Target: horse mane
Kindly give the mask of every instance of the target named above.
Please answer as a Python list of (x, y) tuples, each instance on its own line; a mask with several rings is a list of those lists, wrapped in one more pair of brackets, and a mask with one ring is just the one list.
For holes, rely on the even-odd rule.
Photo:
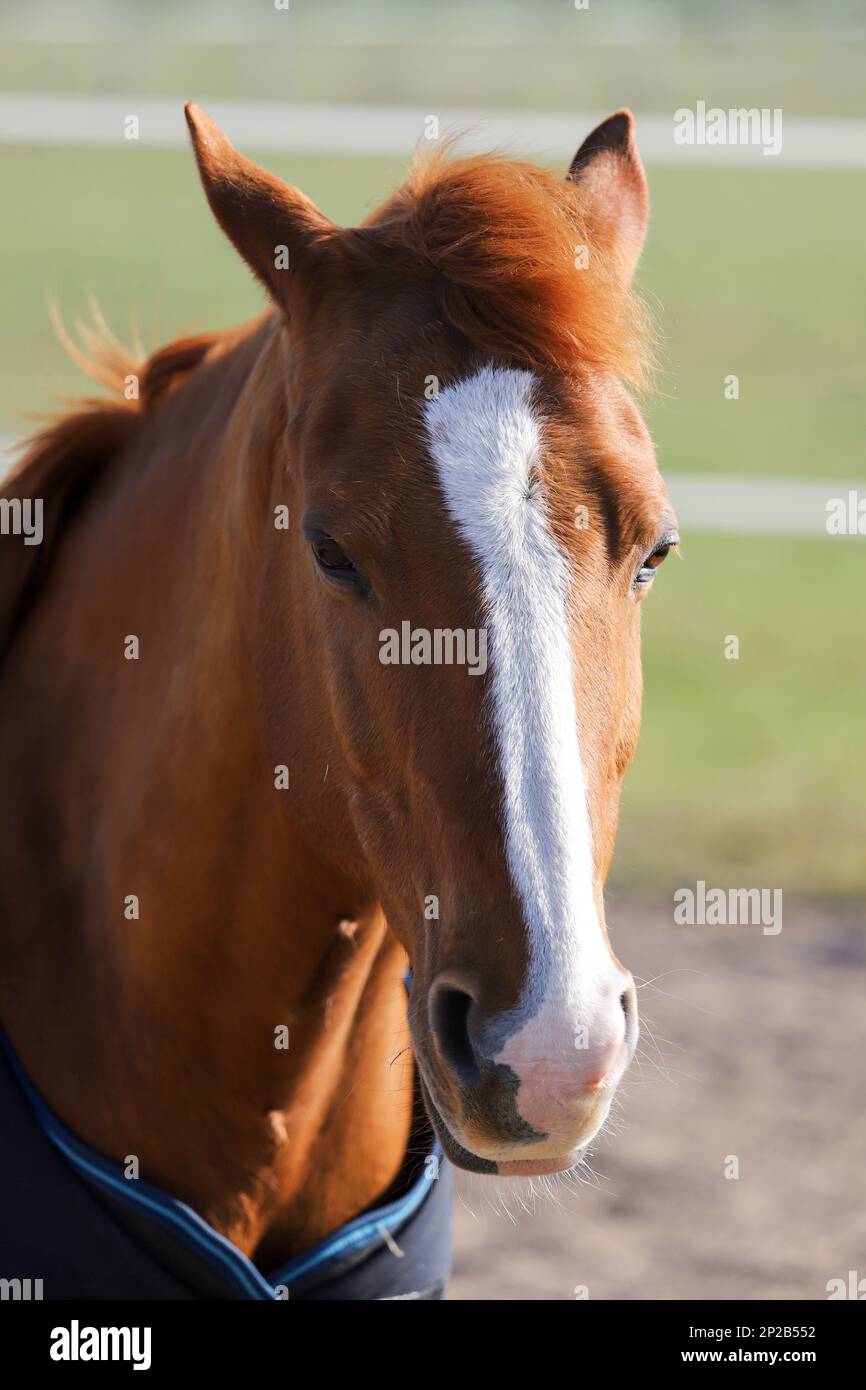
[[(177, 387), (214, 346), (232, 335), (215, 333), (177, 339), (148, 357), (143, 363), (113, 335), (98, 312), (94, 310), (94, 326), (78, 326), (79, 344), (69, 335), (59, 318), (54, 314), (55, 329), (63, 347), (81, 369), (111, 393), (108, 397), (78, 399), (72, 410), (56, 418), (28, 441), (25, 451), (0, 486), (0, 501), (12, 505), (24, 499), (41, 499), (43, 537), (40, 545), (25, 546), (19, 536), (0, 536), (0, 657), (4, 656), (30, 609), (54, 557), (62, 531), (106, 467), (133, 437), (142, 418), (158, 399)], [(134, 380), (138, 390), (129, 389)]]
[[(588, 213), (582, 210), (580, 186), (535, 166), (496, 154), (454, 158), (451, 141), (430, 157), (417, 159), (406, 183), (360, 227), (344, 233), (348, 255), (383, 264), (400, 264), (435, 280), (442, 319), (481, 350), (526, 366), (546, 365), (569, 374), (585, 362), (611, 370), (639, 387), (647, 380), (651, 355), (651, 334), (646, 307), (622, 281), (612, 261), (596, 242)], [(578, 268), (581, 247), (587, 254), (586, 268)]]

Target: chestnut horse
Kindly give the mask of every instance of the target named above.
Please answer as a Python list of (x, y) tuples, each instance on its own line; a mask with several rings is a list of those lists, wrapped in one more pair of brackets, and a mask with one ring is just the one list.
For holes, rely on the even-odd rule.
[(567, 1171), (600, 1128), (638, 1037), (635, 987), (607, 941), (602, 893), (614, 843), (620, 785), (637, 743), (641, 699), (640, 604), (676, 532), (647, 431), (625, 385), (640, 381), (648, 334), (630, 283), (644, 237), (649, 202), (629, 112), (611, 116), (581, 146), (565, 179), (502, 157), (433, 156), (359, 228), (338, 228), (302, 194), (240, 156), (204, 112), (186, 111), (204, 190), (218, 223), (269, 293), (273, 306), (250, 327), (173, 343), (142, 365), (104, 358), (96, 368), (117, 399), (86, 402), (36, 439), (3, 497), (43, 500), (42, 545), (2, 536), (0, 727), (2, 1022), (21, 1067), (65, 1132), (114, 1164), (135, 1156), (143, 1180), (180, 1202), (259, 1270), (276, 1267), (408, 1187), (420, 1152), (412, 1079), (448, 1160), (477, 1173), (532, 1175)]

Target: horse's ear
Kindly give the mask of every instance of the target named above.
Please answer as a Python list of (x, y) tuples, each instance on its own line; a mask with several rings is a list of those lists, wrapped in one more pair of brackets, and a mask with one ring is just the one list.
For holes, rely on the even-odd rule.
[(259, 167), (237, 152), (214, 121), (193, 103), (186, 104), (185, 113), (204, 190), (217, 222), (279, 306), (289, 311), (302, 293), (319, 281), (338, 229), (305, 195)]
[(646, 179), (636, 143), (634, 121), (630, 111), (622, 110), (606, 119), (585, 140), (574, 157), (567, 176), (578, 188), (582, 210), (587, 217), (590, 229), (603, 249), (613, 255), (625, 280), (630, 280), (639, 259), (647, 226), (649, 203)]

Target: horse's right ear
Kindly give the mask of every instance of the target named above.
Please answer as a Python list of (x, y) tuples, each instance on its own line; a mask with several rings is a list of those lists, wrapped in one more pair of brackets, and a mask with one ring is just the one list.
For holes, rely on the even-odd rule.
[(307, 197), (239, 154), (216, 124), (198, 107), (188, 102), (185, 113), (204, 190), (219, 225), (279, 306), (289, 312), (298, 296), (319, 280), (339, 229), (323, 215)]

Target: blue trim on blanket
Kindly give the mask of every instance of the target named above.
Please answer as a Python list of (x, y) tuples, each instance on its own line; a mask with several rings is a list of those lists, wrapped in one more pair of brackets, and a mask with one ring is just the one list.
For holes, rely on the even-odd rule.
[[(153, 1220), (172, 1232), (233, 1284), (244, 1297), (254, 1300), (283, 1301), (275, 1285), (287, 1286), (314, 1273), (322, 1274), (330, 1267), (350, 1254), (358, 1256), (385, 1243), (382, 1230), (393, 1236), (420, 1208), (431, 1192), (435, 1179), (427, 1178), (425, 1169), (401, 1198), (361, 1215), (290, 1260), (272, 1275), (265, 1277), (249, 1259), (186, 1204), (141, 1179), (126, 1179), (120, 1165), (103, 1157), (74, 1135), (57, 1117), (33, 1085), (4, 1032), (0, 1028), (0, 1045), (44, 1132), (87, 1181), (105, 1189), (111, 1197), (147, 1213)], [(430, 1151), (437, 1161), (434, 1173), (442, 1160), (442, 1152), (437, 1140)]]

